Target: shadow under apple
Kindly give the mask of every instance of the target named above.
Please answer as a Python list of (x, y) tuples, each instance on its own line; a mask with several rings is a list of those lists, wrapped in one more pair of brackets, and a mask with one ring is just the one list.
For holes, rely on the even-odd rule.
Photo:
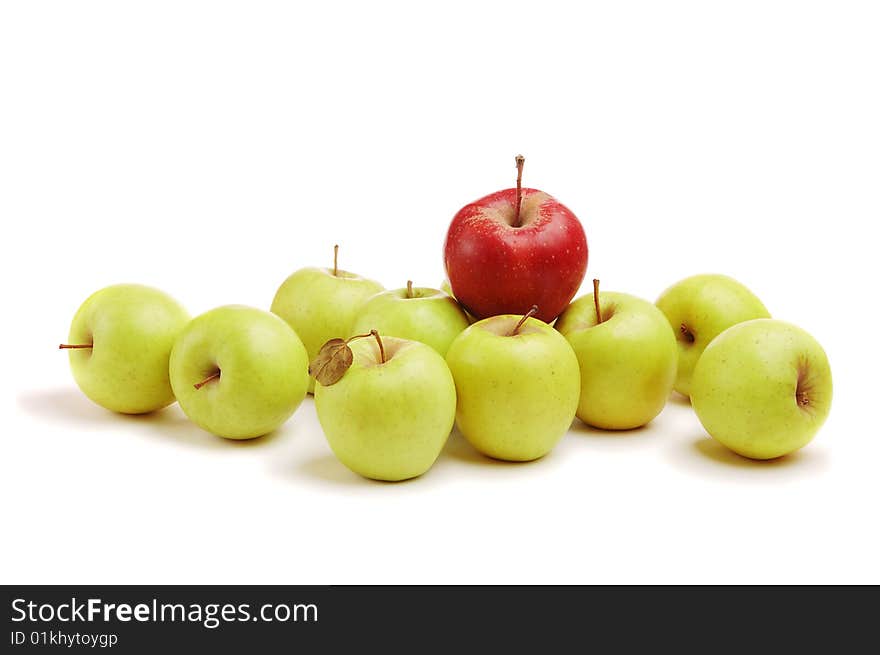
[(290, 431), (286, 424), (265, 435), (250, 439), (227, 439), (209, 433), (188, 419), (179, 406), (175, 404), (157, 412), (134, 416), (123, 416), (123, 419), (145, 423), (150, 429), (139, 430), (138, 433), (151, 439), (164, 441), (172, 445), (178, 444), (217, 451), (261, 448), (273, 443)]
[(284, 431), (282, 427), (272, 433), (251, 440), (230, 440), (217, 437), (205, 431), (190, 421), (177, 404), (146, 414), (131, 415), (112, 412), (93, 403), (75, 388), (58, 388), (20, 393), (17, 398), (18, 405), (31, 416), (43, 420), (66, 425), (72, 424), (92, 429), (99, 428), (125, 427), (140, 436), (173, 444), (212, 450), (224, 450), (256, 447), (270, 443)]
[(585, 423), (579, 419), (575, 418), (568, 432), (593, 439), (628, 440), (634, 437), (644, 437), (651, 436), (650, 423), (646, 425), (624, 430), (609, 430), (596, 428)]
[(472, 446), (461, 433), (456, 426), (450, 435), (435, 465), (441, 464), (443, 459), (455, 460), (469, 464), (502, 468), (516, 468), (529, 465), (538, 465), (552, 457), (553, 451), (542, 457), (534, 460), (524, 462), (501, 460), (485, 455)]
[(796, 466), (805, 456), (802, 450), (779, 457), (767, 460), (756, 460), (741, 456), (710, 437), (703, 437), (695, 440), (692, 444), (693, 449), (709, 460), (729, 466), (744, 468), (752, 468), (759, 470), (770, 468), (782, 468)]
[(669, 396), (667, 400), (668, 403), (673, 405), (691, 408), (691, 402), (689, 397), (675, 391), (672, 391)]
[(297, 466), (285, 466), (282, 470), (285, 477), (294, 479), (298, 481), (303, 479), (303, 475), (327, 483), (339, 486), (358, 487), (372, 486), (374, 487), (403, 485), (420, 480), (422, 476), (400, 481), (383, 481), (366, 478), (351, 471), (332, 454), (325, 454), (308, 459), (302, 462)]
[(17, 405), (28, 414), (38, 419), (68, 424), (73, 423), (83, 426), (93, 427), (99, 425), (105, 425), (114, 420), (116, 414), (94, 404), (75, 388), (57, 388), (51, 389), (27, 391), (17, 394)]
[(754, 460), (737, 454), (703, 432), (694, 438), (676, 443), (671, 460), (687, 471), (717, 476), (720, 469), (725, 469), (734, 475), (765, 476), (779, 477), (784, 471), (784, 477), (811, 477), (830, 470), (830, 457), (827, 451), (809, 446), (784, 456), (768, 460)]

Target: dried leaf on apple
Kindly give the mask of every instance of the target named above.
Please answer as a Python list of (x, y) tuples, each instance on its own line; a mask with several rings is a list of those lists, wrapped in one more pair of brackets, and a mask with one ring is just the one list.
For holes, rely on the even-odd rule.
[(319, 383), (323, 386), (330, 386), (338, 382), (353, 363), (353, 352), (344, 339), (335, 338), (326, 342), (321, 348), (309, 366), (309, 373)]

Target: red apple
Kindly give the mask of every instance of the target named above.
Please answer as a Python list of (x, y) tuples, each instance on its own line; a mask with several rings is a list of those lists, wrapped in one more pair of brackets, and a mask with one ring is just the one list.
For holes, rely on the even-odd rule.
[(556, 199), (540, 190), (521, 187), (522, 159), (517, 157), (518, 186), (491, 194), (463, 207), (454, 217), (447, 233), (444, 249), (445, 266), (453, 295), (472, 314), (479, 319), (502, 314), (523, 314), (532, 305), (538, 305), (537, 318), (549, 323), (565, 309), (580, 287), (587, 269), (588, 248), (583, 227), (575, 215)]

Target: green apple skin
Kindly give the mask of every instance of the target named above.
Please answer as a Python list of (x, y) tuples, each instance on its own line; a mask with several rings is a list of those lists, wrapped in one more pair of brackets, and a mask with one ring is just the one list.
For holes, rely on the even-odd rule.
[(751, 319), (770, 318), (769, 312), (760, 300), (746, 287), (732, 278), (718, 274), (701, 274), (684, 279), (665, 290), (655, 304), (667, 318), (677, 337), (679, 356), (677, 376), (674, 389), (685, 396), (690, 396), (691, 382), (694, 368), (702, 352), (715, 337), (731, 326)]
[(368, 333), (374, 328), (381, 334), (422, 342), (432, 347), (443, 357), (454, 339), (470, 324), (465, 312), (453, 298), (440, 290), (428, 288), (413, 288), (412, 297), (408, 297), (407, 288), (383, 292), (373, 296), (358, 311), (351, 329), (351, 335)]
[[(249, 439), (269, 433), (285, 422), (302, 402), (308, 386), (308, 356), (305, 348), (295, 332), (278, 316), (259, 309), (231, 304), (211, 310), (193, 319), (175, 342), (170, 359), (170, 375), (174, 392), (182, 409), (193, 422), (209, 432), (228, 439)], [(194, 385), (219, 372), (219, 377), (196, 389)]]
[[(304, 344), (310, 359), (314, 358), (323, 344), (334, 338), (345, 338), (351, 334), (351, 328), (355, 316), (367, 299), (384, 290), (380, 283), (339, 269), (334, 276), (333, 269), (312, 267), (298, 270), (286, 279), (276, 292), (270, 310), (281, 317), (293, 328)], [(309, 394), (314, 392), (314, 379), (309, 380)]]
[(765, 460), (782, 456), (797, 450), (811, 441), (829, 414), (832, 398), (832, 376), (827, 356), (818, 342), (801, 328), (779, 320), (757, 319), (738, 324), (726, 330), (708, 345), (694, 370), (691, 399), (693, 407), (706, 432), (735, 452), (749, 458)]
[(580, 378), (577, 357), (566, 339), (552, 327), (535, 318), (528, 318), (516, 335), (510, 335), (521, 316), (502, 315), (477, 321), (460, 334), (448, 349), (447, 362), (454, 378), (458, 397), (456, 421), (461, 432), (476, 449), (493, 458), (511, 461), (531, 461), (549, 453), (570, 427), (575, 416), (580, 394)]
[(613, 292), (600, 292), (599, 297), (602, 322), (597, 322), (593, 294), (583, 296), (572, 303), (556, 321), (555, 327), (569, 342), (577, 356), (580, 370), (580, 398), (577, 415), (583, 422), (598, 428), (610, 430), (633, 429), (647, 424), (661, 412), (671, 392), (676, 375), (678, 355), (675, 335), (662, 312), (650, 302), (628, 294)]
[(139, 414), (159, 410), (175, 401), (168, 373), (168, 363), (174, 341), (190, 320), (189, 314), (178, 302), (160, 290), (136, 284), (118, 284), (97, 291), (82, 304), (71, 322), (68, 344), (92, 344), (92, 349), (72, 349), (68, 351), (70, 365), (75, 381), (84, 394), (95, 403), (112, 411), (129, 414)]
[(454, 424), (456, 403), (455, 385), (445, 360), (432, 348), (422, 343), (381, 336), (386, 353), (386, 363), (381, 363), (378, 345), (373, 338), (352, 341), (353, 363), (338, 382), (330, 386), (316, 385), (315, 404), (318, 418), (331, 448), (339, 460), (352, 471), (370, 479), (396, 481), (417, 477), (430, 469), (445, 444)]

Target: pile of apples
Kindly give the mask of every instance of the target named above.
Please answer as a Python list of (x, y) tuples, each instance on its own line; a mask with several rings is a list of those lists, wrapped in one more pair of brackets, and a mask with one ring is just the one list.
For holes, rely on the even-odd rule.
[(402, 481), (425, 473), (438, 457), (454, 425), (477, 450), (495, 459), (532, 461), (551, 451), (576, 418), (601, 430), (627, 430), (645, 425), (660, 413), (673, 390), (689, 397), (697, 416), (710, 435), (735, 452), (753, 459), (773, 459), (801, 448), (812, 439), (829, 413), (832, 395), (831, 371), (824, 350), (806, 331), (772, 318), (762, 302), (738, 281), (723, 275), (696, 275), (669, 287), (654, 304), (630, 294), (602, 291), (593, 279), (593, 293), (572, 301), (587, 272), (588, 246), (582, 225), (569, 209), (542, 191), (522, 187), (523, 158), (517, 157), (517, 185), (466, 205), (453, 217), (443, 250), (448, 281), (443, 290), (411, 286), (386, 292), (379, 283), (338, 268), (336, 247), (333, 268), (304, 268), (290, 275), (277, 290), (270, 311), (235, 305), (216, 308), (193, 319), (173, 298), (158, 290), (134, 284), (113, 285), (91, 295), (74, 315), (66, 348), (76, 383), (92, 401), (112, 411), (137, 414), (158, 410), (176, 400), (189, 419), (213, 434), (230, 439), (251, 439), (275, 430), (291, 416), (308, 393), (314, 393), (317, 416), (331, 448), (344, 465), (367, 478)]

